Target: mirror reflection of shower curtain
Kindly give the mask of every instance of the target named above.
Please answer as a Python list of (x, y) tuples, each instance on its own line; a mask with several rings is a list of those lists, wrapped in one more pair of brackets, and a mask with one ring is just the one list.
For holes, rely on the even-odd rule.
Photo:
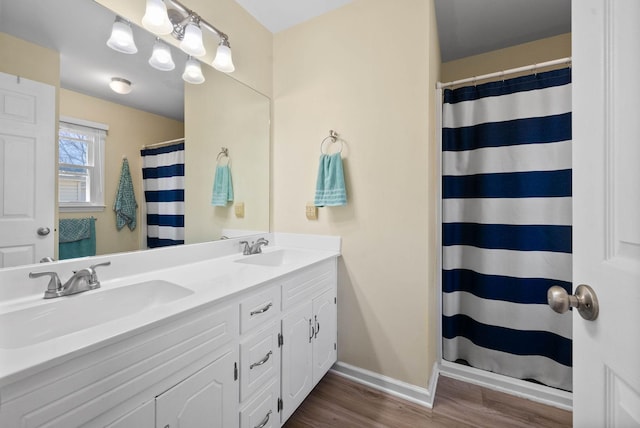
[(444, 91), (442, 137), (443, 205), (442, 209), (443, 269), (443, 359), (464, 362), (474, 367), (567, 390), (572, 388), (571, 313), (557, 314), (548, 307), (545, 294), (551, 285), (561, 285), (570, 293), (572, 277), (571, 237), (571, 72), (569, 68), (507, 80)]
[(143, 161), (143, 184), (146, 203), (147, 237), (147, 247), (151, 248), (174, 245), (184, 244), (184, 142), (167, 146), (140, 150)]

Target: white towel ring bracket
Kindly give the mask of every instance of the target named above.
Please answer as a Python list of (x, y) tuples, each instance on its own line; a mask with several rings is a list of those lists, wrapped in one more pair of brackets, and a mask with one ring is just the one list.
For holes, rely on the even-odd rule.
[(324, 138), (321, 143), (320, 146), (320, 150), (322, 154), (328, 154), (323, 150), (324, 144), (327, 140), (331, 140), (331, 144), (332, 143), (340, 142), (340, 148), (338, 152), (336, 153), (342, 153), (343, 147), (343, 143), (341, 139), (339, 139), (339, 137), (338, 133), (333, 130), (330, 130), (329, 133), (330, 135)]

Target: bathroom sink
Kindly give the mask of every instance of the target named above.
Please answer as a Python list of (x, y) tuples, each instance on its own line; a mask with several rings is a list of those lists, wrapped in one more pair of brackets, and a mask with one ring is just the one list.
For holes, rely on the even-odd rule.
[(9, 349), (27, 346), (42, 342), (138, 313), (144, 310), (175, 301), (193, 293), (193, 291), (167, 281), (153, 280), (112, 289), (103, 289), (46, 301), (39, 305), (11, 312), (0, 314), (0, 348)]
[(306, 260), (309, 256), (307, 252), (290, 249), (280, 249), (278, 250), (247, 256), (235, 260), (236, 263), (250, 264), (255, 265), (276, 267), (291, 264), (298, 263)]

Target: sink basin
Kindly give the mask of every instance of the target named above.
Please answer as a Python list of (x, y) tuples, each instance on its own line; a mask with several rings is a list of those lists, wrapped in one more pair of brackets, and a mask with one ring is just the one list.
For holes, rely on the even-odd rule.
[(282, 249), (249, 256), (234, 260), (236, 263), (249, 264), (255, 265), (276, 267), (291, 264), (298, 263), (307, 259), (309, 256), (307, 252), (289, 249)]
[(8, 349), (24, 347), (99, 325), (120, 318), (135, 314), (141, 311), (174, 301), (192, 294), (193, 291), (167, 281), (153, 280), (107, 290), (97, 290), (66, 297), (60, 297), (36, 306), (3, 314), (0, 314), (0, 348)]

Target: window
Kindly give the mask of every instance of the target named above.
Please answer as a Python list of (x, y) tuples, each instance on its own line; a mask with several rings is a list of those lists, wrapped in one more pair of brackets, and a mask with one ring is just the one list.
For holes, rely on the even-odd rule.
[(104, 209), (104, 149), (107, 127), (106, 125), (69, 118), (60, 118), (59, 123), (58, 188), (58, 198), (60, 211), (96, 211)]

